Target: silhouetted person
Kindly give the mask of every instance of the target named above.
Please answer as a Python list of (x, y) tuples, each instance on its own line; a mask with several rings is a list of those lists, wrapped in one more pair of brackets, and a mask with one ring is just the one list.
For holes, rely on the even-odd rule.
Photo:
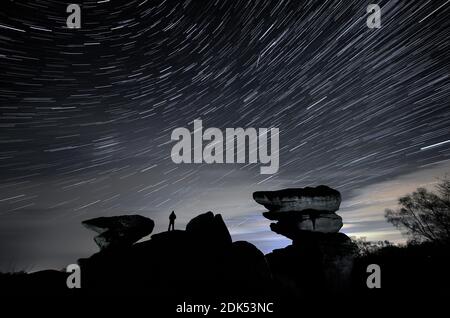
[(176, 214), (172, 211), (169, 217), (170, 223), (169, 221), (169, 226), (168, 231), (174, 230), (174, 225), (176, 217)]

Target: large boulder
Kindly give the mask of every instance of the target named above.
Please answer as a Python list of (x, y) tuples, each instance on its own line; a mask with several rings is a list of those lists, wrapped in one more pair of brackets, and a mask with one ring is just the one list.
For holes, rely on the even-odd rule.
[(265, 206), (268, 210), (280, 212), (289, 211), (298, 211), (298, 212), (309, 209), (333, 212), (338, 211), (341, 201), (341, 196), (339, 192), (327, 186), (322, 185), (317, 187), (295, 188), (286, 189), (275, 191), (259, 191), (253, 193), (253, 197), (256, 202)]
[(192, 235), (200, 241), (206, 244), (210, 245), (212, 244), (216, 246), (230, 246), (232, 242), (231, 236), (220, 214), (215, 215), (210, 211), (203, 214), (197, 216), (190, 220), (186, 226), (186, 232)]
[(126, 247), (131, 245), (152, 232), (154, 227), (154, 221), (148, 218), (138, 215), (119, 215), (121, 216), (103, 217), (95, 218), (83, 221), (82, 223), (85, 227), (98, 233), (94, 240), (100, 248), (101, 250), (120, 247)]

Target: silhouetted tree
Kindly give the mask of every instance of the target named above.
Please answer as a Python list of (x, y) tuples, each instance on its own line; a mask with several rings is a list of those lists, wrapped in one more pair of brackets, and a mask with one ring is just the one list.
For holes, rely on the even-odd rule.
[(386, 220), (403, 231), (409, 237), (410, 241), (420, 242), (424, 241), (441, 242), (450, 242), (450, 180), (447, 176), (439, 182), (436, 187), (437, 193), (431, 192), (424, 188), (419, 188), (414, 192), (399, 199), (400, 208), (394, 210), (390, 209), (386, 209), (385, 214)]

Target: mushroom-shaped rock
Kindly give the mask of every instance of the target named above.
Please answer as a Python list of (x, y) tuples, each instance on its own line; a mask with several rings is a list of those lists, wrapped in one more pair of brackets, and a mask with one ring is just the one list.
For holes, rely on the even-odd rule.
[(355, 244), (344, 234), (338, 232), (343, 225), (342, 218), (335, 213), (339, 208), (341, 200), (341, 196), (339, 192), (326, 186), (319, 186), (314, 188), (286, 189), (278, 191), (268, 191), (256, 192), (252, 195), (256, 201), (266, 207), (269, 211), (262, 214), (268, 219), (277, 222), (270, 224), (271, 230), (293, 240), (293, 244), (282, 249), (274, 251), (266, 256), (273, 275), (279, 281), (281, 286), (299, 295), (321, 294), (323, 290), (329, 290), (337, 294), (348, 289), (356, 250)]
[(100, 234), (93, 239), (101, 249), (130, 246), (143, 237), (148, 235), (153, 231), (154, 225), (154, 221), (148, 218), (138, 215), (120, 215), (122, 216), (100, 217), (83, 221), (82, 223), (85, 227)]

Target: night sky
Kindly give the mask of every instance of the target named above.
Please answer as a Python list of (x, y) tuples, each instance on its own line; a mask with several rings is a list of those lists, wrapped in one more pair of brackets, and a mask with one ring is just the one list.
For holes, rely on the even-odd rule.
[[(169, 213), (174, 209), (178, 216), (176, 226), (181, 229), (191, 217), (209, 210), (222, 214), (235, 240), (248, 240), (266, 252), (290, 242), (269, 230), (269, 222), (260, 215), (265, 210), (251, 199), (254, 191), (325, 184), (340, 190), (344, 198), (339, 214), (344, 218), (344, 233), (375, 239), (403, 240), (399, 232), (384, 220), (384, 208), (395, 206), (398, 197), (420, 186), (431, 186), (450, 169), (450, 82), (449, 78), (450, 1), (224, 1), (149, 1), (81, 1), (81, 30), (66, 29), (66, 3), (59, 1), (20, 1), (2, 0), (0, 15), (0, 271), (9, 271), (60, 268), (96, 251), (92, 233), (82, 227), (79, 221), (98, 216), (137, 213), (155, 219), (157, 232), (167, 229)], [(174, 164), (170, 158), (172, 130), (178, 127), (192, 128), (192, 121), (198, 117), (206, 127), (277, 127), (280, 131), (280, 169), (276, 175), (260, 175), (260, 164)], [(369, 29), (366, 24), (366, 8), (369, 3), (377, 3), (382, 7), (381, 29)]]

